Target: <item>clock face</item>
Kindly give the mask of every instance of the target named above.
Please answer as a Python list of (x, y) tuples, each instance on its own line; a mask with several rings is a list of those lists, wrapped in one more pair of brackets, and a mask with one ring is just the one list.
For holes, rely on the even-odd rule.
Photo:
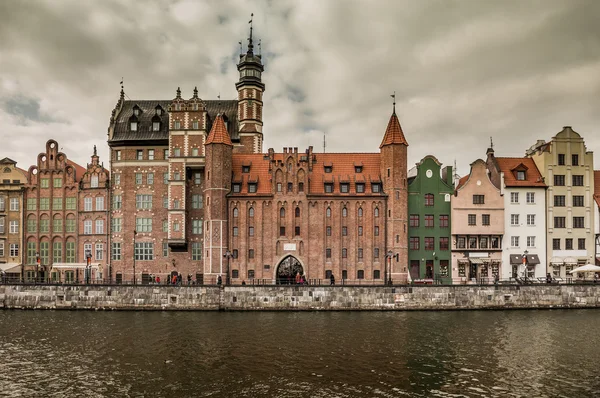
[(431, 178), (433, 174), (432, 169), (431, 171), (430, 169), (426, 171), (426, 174), (427, 178)]

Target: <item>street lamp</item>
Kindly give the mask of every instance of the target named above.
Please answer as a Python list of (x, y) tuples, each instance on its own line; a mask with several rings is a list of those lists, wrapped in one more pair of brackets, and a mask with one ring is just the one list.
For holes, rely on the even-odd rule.
[(391, 250), (389, 250), (386, 255), (386, 261), (384, 265), (384, 285), (387, 285), (388, 283), (388, 268), (387, 264), (389, 260), (390, 266), (390, 273), (391, 271), (391, 260), (393, 256), (393, 251)]
[(92, 255), (91, 250), (87, 249), (85, 253), (86, 259), (85, 279), (85, 283), (88, 284), (90, 283), (91, 267), (91, 261)]
[(527, 267), (528, 261), (527, 257), (528, 253), (528, 250), (524, 250), (523, 256), (522, 257), (522, 261), (524, 268), (524, 277), (526, 281), (528, 279), (527, 272)]
[(233, 254), (228, 250), (226, 250), (225, 254), (222, 256), (225, 257), (227, 259), (226, 278), (226, 285), (229, 285), (230, 281), (229, 273), (230, 269), (230, 260), (233, 256)]
[(35, 275), (34, 284), (36, 284), (38, 280), (38, 275), (40, 263), (40, 253), (36, 251), (35, 256), (36, 254), (36, 270)]
[(136, 285), (136, 252), (135, 254), (136, 246), (136, 238), (137, 232), (135, 229), (133, 232), (134, 237), (133, 238), (133, 249), (134, 247), (133, 254), (133, 284)]

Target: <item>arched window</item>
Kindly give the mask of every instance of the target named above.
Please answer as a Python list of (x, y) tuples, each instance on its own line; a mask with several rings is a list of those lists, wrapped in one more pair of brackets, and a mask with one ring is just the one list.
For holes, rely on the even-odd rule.
[(285, 216), (285, 208), (281, 207), (280, 212), (280, 218), (284, 218)]
[(342, 215), (343, 217), (347, 217), (347, 209), (345, 206), (342, 210)]
[(301, 208), (297, 207), (295, 209), (295, 217), (300, 217), (300, 209)]
[(374, 210), (374, 215), (375, 217), (379, 217), (379, 209), (376, 207)]
[(358, 210), (358, 216), (361, 217), (363, 216), (363, 210), (364, 209), (360, 208)]
[(238, 213), (239, 213), (237, 208), (234, 208), (233, 211), (233, 217), (238, 217)]
[(331, 217), (331, 209), (328, 207), (326, 210), (326, 217)]
[(249, 210), (249, 217), (254, 217), (254, 211), (253, 207), (250, 207)]

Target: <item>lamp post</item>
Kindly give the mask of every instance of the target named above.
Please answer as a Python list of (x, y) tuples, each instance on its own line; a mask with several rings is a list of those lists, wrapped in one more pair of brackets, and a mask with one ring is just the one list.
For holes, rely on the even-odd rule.
[(392, 250), (389, 250), (386, 255), (386, 261), (384, 265), (384, 285), (387, 285), (388, 283), (388, 267), (387, 265), (389, 260), (390, 264), (390, 273), (391, 271), (391, 260), (393, 256), (393, 254)]
[(528, 250), (524, 250), (523, 256), (522, 257), (522, 261), (524, 268), (524, 277), (527, 281), (528, 278), (527, 273), (527, 268), (528, 260), (527, 258)]
[(135, 229), (133, 232), (133, 256), (133, 284), (136, 285), (136, 252), (135, 254), (136, 246), (136, 238), (137, 232)]
[(38, 275), (40, 263), (40, 253), (38, 252), (36, 252), (36, 270), (35, 275), (34, 284), (36, 284), (38, 280)]
[(225, 257), (227, 259), (226, 278), (225, 284), (228, 285), (230, 284), (230, 274), (229, 276), (230, 268), (230, 260), (233, 256), (233, 254), (228, 250), (226, 250), (225, 254), (222, 256)]
[(86, 258), (85, 280), (85, 283), (88, 284), (90, 283), (91, 267), (91, 261), (92, 255), (91, 250), (86, 250), (85, 254)]

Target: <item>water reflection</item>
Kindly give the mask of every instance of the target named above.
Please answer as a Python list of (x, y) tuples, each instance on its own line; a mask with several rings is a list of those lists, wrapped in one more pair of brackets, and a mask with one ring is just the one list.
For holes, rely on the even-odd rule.
[(381, 396), (438, 397), (463, 396), (499, 397), (508, 396), (595, 396), (600, 379), (596, 372), (600, 352), (593, 340), (576, 338), (594, 333), (600, 326), (597, 310), (570, 310), (565, 311), (393, 312), (210, 313), (182, 312), (112, 312), (0, 311), (0, 396), (44, 396), (99, 397), (130, 396), (323, 397)]

